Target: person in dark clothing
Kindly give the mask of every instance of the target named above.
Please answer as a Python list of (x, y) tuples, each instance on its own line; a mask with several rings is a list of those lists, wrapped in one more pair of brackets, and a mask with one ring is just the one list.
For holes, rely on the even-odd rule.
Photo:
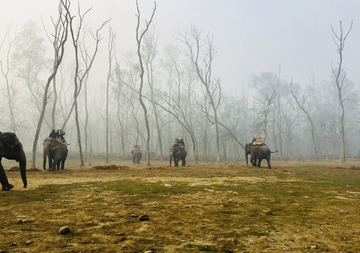
[(55, 132), (54, 128), (49, 135), (49, 137), (54, 138), (55, 139), (59, 137), (57, 132)]
[(179, 144), (178, 139), (177, 137), (175, 140), (175, 143), (173, 145), (174, 147), (178, 147)]
[(185, 144), (183, 138), (178, 138), (178, 143), (184, 147), (185, 149)]

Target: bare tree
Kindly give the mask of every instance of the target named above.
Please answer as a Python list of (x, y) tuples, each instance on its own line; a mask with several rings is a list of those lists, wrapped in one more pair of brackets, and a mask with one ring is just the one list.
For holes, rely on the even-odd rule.
[(62, 61), (64, 55), (65, 49), (65, 44), (67, 40), (68, 34), (69, 21), (67, 18), (67, 16), (62, 14), (62, 8), (69, 8), (70, 2), (66, 0), (61, 0), (58, 7), (59, 13), (59, 18), (60, 20), (59, 25), (63, 28), (57, 29), (53, 35), (53, 44), (55, 59), (58, 59), (54, 63), (53, 69), (51, 74), (48, 79), (44, 90), (42, 108), (37, 127), (34, 140), (32, 154), (32, 168), (35, 168), (36, 149), (43, 120), (45, 114), (48, 97), (48, 91), (53, 78), (55, 78), (57, 71)]
[(278, 82), (278, 78), (276, 74), (268, 72), (269, 73), (263, 73), (258, 76), (253, 76), (251, 83), (251, 87), (255, 87), (256, 91), (257, 91), (256, 98), (254, 101), (254, 107), (256, 111), (256, 115), (258, 115), (256, 119), (255, 128), (255, 132), (260, 131), (264, 133), (266, 140), (268, 136), (268, 130), (270, 122), (270, 116), (273, 111), (276, 97), (278, 95), (278, 91), (276, 89), (276, 85)]
[(299, 94), (300, 93), (300, 89), (299, 88), (295, 91), (294, 92), (293, 84), (293, 80), (291, 79), (290, 85), (290, 89), (292, 96), (294, 99), (297, 105), (300, 109), (306, 116), (311, 126), (311, 134), (313, 145), (315, 157), (315, 161), (319, 160), (318, 159), (317, 155), (317, 151), (315, 137), (315, 128), (312, 117), (311, 116), (308, 110), (308, 109), (305, 108), (306, 101), (309, 96), (307, 95), (309, 94), (303, 94), (301, 98), (301, 101), (295, 93)]
[[(184, 33), (180, 34), (179, 40), (184, 43), (187, 48), (186, 55), (189, 59), (192, 64), (195, 71), (198, 77), (206, 92), (206, 96), (208, 97), (212, 110), (214, 121), (216, 133), (217, 162), (220, 162), (220, 145), (219, 140), (218, 113), (217, 111), (220, 104), (221, 98), (221, 84), (220, 79), (213, 79), (212, 74), (212, 64), (216, 54), (213, 44), (213, 39), (211, 35), (207, 35), (204, 42), (201, 37), (202, 32), (198, 31), (198, 30), (195, 26), (191, 26), (189, 31), (187, 31)], [(205, 49), (202, 48), (205, 46)]]
[[(147, 80), (150, 88), (151, 96), (150, 94), (151, 101), (154, 101), (154, 74), (155, 68), (153, 63), (157, 52), (156, 47), (157, 49), (157, 42), (155, 38), (155, 34), (154, 29), (153, 31), (149, 31), (149, 35), (144, 38), (145, 39), (144, 52), (143, 54), (145, 59), (145, 65), (147, 77)], [(159, 147), (160, 157), (160, 162), (163, 162), (163, 155), (162, 140), (161, 129), (159, 121), (159, 117), (156, 106), (153, 102), (151, 102), (153, 107), (154, 117), (156, 125), (157, 134)]]
[(92, 34), (93, 38), (95, 42), (95, 48), (92, 55), (88, 56), (90, 60), (88, 65), (86, 67), (85, 71), (82, 72), (80, 69), (79, 55), (80, 45), (80, 36), (82, 29), (84, 18), (91, 8), (82, 14), (80, 12), (80, 6), (78, 3), (79, 23), (77, 29), (74, 26), (73, 22), (74, 16), (72, 16), (68, 5), (66, 8), (66, 11), (69, 22), (69, 27), (74, 49), (75, 53), (75, 63), (74, 86), (74, 100), (73, 105), (69, 113), (67, 118), (63, 124), (63, 130), (71, 114), (73, 109), (75, 109), (75, 121), (77, 129), (77, 133), (81, 166), (84, 166), (84, 162), (82, 150), (81, 139), (81, 135), (79, 121), (78, 104), (77, 99), (82, 87), (84, 81), (88, 75), (96, 56), (98, 49), (99, 44), (102, 39), (99, 33), (103, 27), (107, 24), (109, 20), (105, 21), (100, 27), (100, 28), (96, 30), (95, 34)]
[[(52, 119), (51, 122), (52, 129), (55, 129), (56, 123), (55, 115), (56, 113), (56, 106), (58, 97), (57, 93), (56, 82), (56, 78), (53, 78), (52, 83), (53, 81), (53, 104), (51, 118)], [(57, 20), (55, 21), (54, 21), (51, 16), (51, 20), (53, 25), (54, 33), (56, 34), (62, 29), (61, 22), (62, 21), (61, 18), (63, 15), (63, 8), (59, 8), (59, 15)], [(53, 46), (54, 52), (56, 52), (57, 42), (58, 41), (53, 40), (49, 34), (47, 33), (46, 33), (49, 40), (52, 44)], [(55, 53), (54, 56), (54, 60), (53, 64), (56, 64), (58, 55)], [(45, 22), (42, 22), (45, 30), (46, 32), (46, 29), (44, 23)]]
[(339, 56), (338, 66), (335, 70), (332, 66), (332, 72), (335, 78), (337, 90), (338, 90), (338, 94), (339, 104), (341, 108), (340, 122), (341, 144), (342, 142), (341, 155), (341, 162), (346, 163), (345, 152), (345, 132), (344, 123), (345, 115), (344, 98), (342, 97), (342, 93), (344, 81), (346, 74), (342, 69), (343, 59), (343, 52), (345, 44), (347, 37), (352, 29), (353, 21), (351, 23), (350, 27), (347, 32), (344, 32), (343, 29), (342, 21), (339, 21), (339, 25), (340, 31), (338, 35), (331, 24), (332, 33), (333, 31), (334, 41), (336, 45)]
[(5, 79), (7, 91), (7, 100), (9, 108), (10, 118), (10, 128), (15, 134), (16, 132), (16, 126), (14, 110), (15, 110), (16, 90), (13, 84), (14, 83), (10, 83), (9, 76), (10, 67), (9, 66), (9, 62), (11, 47), (15, 40), (10, 38), (10, 28), (8, 28), (6, 32), (4, 37), (4, 41), (0, 44), (0, 51), (3, 46), (3, 45), (7, 39), (8, 43), (8, 49), (6, 55), (6, 61), (4, 65), (0, 59), (0, 64), (1, 72), (3, 75)]
[(109, 96), (110, 82), (112, 66), (112, 60), (114, 56), (114, 45), (115, 37), (116, 37), (113, 31), (110, 26), (109, 31), (108, 51), (109, 51), (108, 57), (108, 61), (109, 65), (108, 68), (108, 72), (106, 86), (106, 163), (109, 163)]
[[(33, 21), (28, 21), (17, 34), (17, 37), (14, 44), (15, 48), (11, 58), (11, 65), (13, 69), (16, 69), (17, 78), (23, 81), (28, 90), (31, 97), (31, 101), (33, 101), (39, 113), (41, 114), (43, 102), (42, 99), (46, 84), (40, 79), (40, 74), (50, 66), (50, 60), (46, 56), (46, 47), (44, 44), (44, 39), (38, 33), (39, 29), (37, 23)], [(44, 121), (50, 129), (50, 124), (45, 117)]]
[[(86, 75), (83, 82), (84, 90), (84, 99), (85, 119), (84, 126), (85, 156), (85, 161), (89, 161), (90, 165), (91, 163), (91, 151), (89, 156), (88, 147), (90, 144), (90, 151), (91, 149), (91, 142), (89, 136), (91, 136), (89, 126), (89, 111), (88, 94), (88, 90), (87, 83), (89, 75)], [(90, 58), (88, 54), (88, 51), (85, 45), (82, 45), (82, 50), (80, 50), (80, 53), (84, 63), (86, 69), (89, 65)], [(84, 42), (84, 40), (82, 44), (86, 44)]]
[(156, 9), (156, 2), (154, 2), (154, 6), (153, 11), (151, 17), (149, 21), (146, 21), (145, 29), (140, 33), (139, 29), (140, 23), (140, 12), (139, 8), (138, 1), (136, 1), (137, 11), (137, 21), (136, 34), (137, 48), (137, 52), (139, 60), (140, 68), (140, 80), (139, 97), (139, 101), (144, 111), (145, 122), (147, 131), (147, 143), (146, 141), (147, 149), (147, 166), (150, 166), (150, 130), (149, 123), (146, 106), (143, 101), (142, 94), (144, 78), (144, 71), (145, 73), (141, 52), (141, 43), (144, 36), (148, 30), (153, 19)]
[[(123, 118), (124, 118), (121, 114), (123, 108), (121, 107), (123, 106), (122, 101), (122, 92), (123, 86), (122, 75), (120, 65), (120, 63), (115, 54), (114, 56), (115, 58), (115, 66), (113, 70), (113, 76), (112, 74), (113, 82), (115, 82), (117, 86), (113, 88), (113, 93), (115, 96), (116, 101), (117, 105), (117, 110), (116, 114), (118, 123), (119, 123), (120, 129), (120, 144), (122, 152), (122, 157), (124, 160), (126, 156), (125, 147), (125, 127), (123, 122)], [(115, 48), (114, 51), (116, 51)]]
[(162, 98), (166, 105), (167, 104), (170, 109), (166, 107), (155, 101), (155, 100), (151, 101), (151, 98), (144, 97), (147, 99), (164, 110), (174, 116), (177, 121), (189, 134), (192, 141), (193, 150), (195, 162), (196, 164), (198, 160), (196, 153), (196, 140), (195, 133), (185, 112), (182, 106), (178, 100), (171, 97), (166, 94), (159, 91), (158, 91)]

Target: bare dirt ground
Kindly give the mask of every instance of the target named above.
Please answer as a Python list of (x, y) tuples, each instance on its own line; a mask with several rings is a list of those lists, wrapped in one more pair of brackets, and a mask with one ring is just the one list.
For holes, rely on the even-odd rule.
[[(190, 162), (186, 167), (168, 167), (168, 162), (161, 163), (152, 161), (151, 166), (146, 166), (144, 161), (139, 165), (134, 165), (129, 162), (115, 161), (108, 164), (98, 161), (83, 167), (78, 166), (79, 161), (67, 161), (64, 171), (28, 171), (28, 189), (23, 189), (19, 171), (6, 171), (10, 182), (16, 187), (8, 192), (0, 192), (0, 252), (220, 252), (359, 252), (360, 244), (360, 162), (350, 162), (343, 164), (336, 162), (272, 162), (273, 169), (248, 167), (241, 163), (206, 163), (194, 164)], [(66, 225), (70, 231), (59, 235), (59, 230)], [(17, 164), (4, 161), (4, 167), (8, 169)]]

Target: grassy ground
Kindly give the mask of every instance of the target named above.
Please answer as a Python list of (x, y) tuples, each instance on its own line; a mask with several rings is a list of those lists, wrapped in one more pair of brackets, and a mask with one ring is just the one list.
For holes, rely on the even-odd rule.
[[(186, 252), (358, 252), (360, 245), (360, 168), (357, 162), (342, 164), (338, 162), (272, 162), (273, 169), (248, 167), (240, 163), (227, 163), (191, 164), (185, 167), (167, 167), (168, 162), (162, 164), (154, 162), (148, 167), (143, 164), (134, 166), (129, 162), (113, 162), (114, 166), (104, 167), (104, 163), (92, 162), (99, 167), (88, 166), (82, 167), (77, 166), (78, 161), (68, 161), (64, 171), (28, 171), (29, 188), (23, 190), (19, 172), (7, 172), (9, 181), (16, 187), (8, 192), (0, 192), (0, 252)], [(67, 225), (71, 231), (66, 234), (58, 234), (59, 229)], [(138, 220), (141, 215), (148, 215), (151, 219), (144, 221)], [(4, 164), (8, 169), (12, 164)]]

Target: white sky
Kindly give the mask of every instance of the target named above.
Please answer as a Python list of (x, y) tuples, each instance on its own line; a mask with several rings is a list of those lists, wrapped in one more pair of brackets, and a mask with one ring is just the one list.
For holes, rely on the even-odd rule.
[[(354, 24), (345, 46), (344, 55), (344, 68), (349, 79), (359, 86), (360, 78), (360, 0), (158, 0), (155, 18), (156, 27), (159, 37), (160, 46), (175, 43), (174, 36), (178, 30), (182, 30), (193, 24), (205, 33), (210, 32), (214, 37), (214, 46), (218, 53), (213, 66), (214, 76), (221, 78), (225, 92), (233, 92), (241, 85), (248, 82), (249, 75), (269, 71), (278, 73), (281, 63), (281, 77), (289, 82), (293, 75), (295, 83), (306, 84), (310, 82), (311, 71), (313, 71), (318, 82), (329, 78), (331, 74), (331, 63), (336, 66), (338, 57), (331, 30), (331, 24), (338, 32), (339, 26), (339, 20), (343, 20), (344, 29), (347, 30), (352, 19)], [(93, 22), (90, 26), (96, 28), (109, 17), (113, 17), (111, 25), (116, 30), (119, 48), (128, 49), (135, 44), (134, 34), (136, 22), (136, 6), (134, 0), (79, 0), (80, 4), (83, 11), (93, 6), (88, 18)], [(12, 23), (20, 27), (28, 20), (41, 21), (41, 17), (46, 22), (50, 22), (49, 15), (56, 16), (58, 0), (0, 0), (0, 39), (2, 40), (6, 28)], [(142, 13), (143, 19), (148, 19), (154, 5), (154, 1), (144, 0), (138, 0)], [(77, 2), (72, 0), (72, 6), (76, 8)], [(107, 41), (103, 42), (105, 54)]]

